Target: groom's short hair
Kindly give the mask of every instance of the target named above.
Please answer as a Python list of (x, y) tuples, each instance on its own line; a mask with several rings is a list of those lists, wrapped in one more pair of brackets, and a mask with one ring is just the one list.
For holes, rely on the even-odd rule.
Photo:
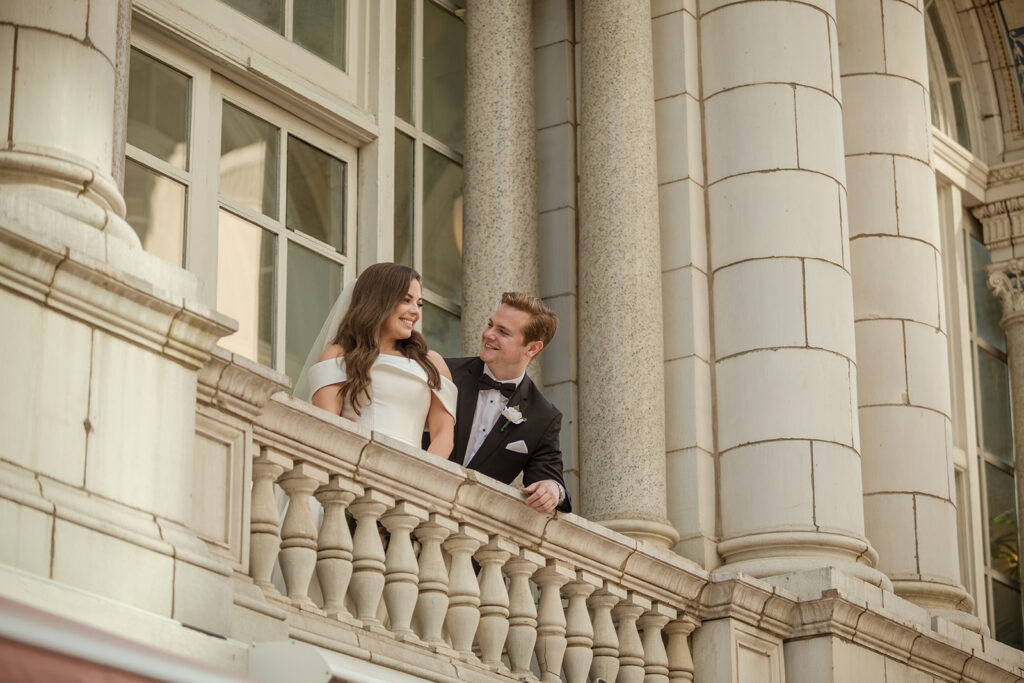
[(541, 340), (546, 347), (557, 331), (558, 321), (557, 315), (544, 302), (537, 298), (520, 292), (504, 292), (501, 298), (501, 303), (530, 314), (530, 318), (522, 329), (525, 343)]

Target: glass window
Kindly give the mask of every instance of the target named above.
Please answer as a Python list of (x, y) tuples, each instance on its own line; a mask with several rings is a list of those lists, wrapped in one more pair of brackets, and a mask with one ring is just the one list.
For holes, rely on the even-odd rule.
[(186, 189), (184, 185), (168, 178), (129, 158), (125, 164), (124, 192), (127, 210), (126, 219), (138, 234), (144, 250), (177, 265), (183, 265), (185, 223)]
[(222, 114), (220, 172), (219, 193), (242, 205), (275, 219), (278, 215), (278, 188), (277, 184), (279, 131), (277, 127), (225, 101)]
[(393, 259), (416, 267), (423, 277), (424, 299), (430, 304), (423, 315), (423, 329), (431, 347), (458, 354), (462, 290), (462, 150), (464, 131), (465, 29), (461, 9), (464, 4), (426, 0), (396, 0), (396, 106), (394, 244)]
[(1005, 361), (980, 348), (977, 353), (978, 361), (978, 385), (980, 392), (982, 423), (982, 445), (985, 450), (1012, 467), (1014, 459), (1012, 440), (1012, 424), (1008, 369)]
[(127, 139), (128, 143), (182, 170), (188, 170), (189, 117), (190, 105), (191, 78), (134, 48), (131, 51), (129, 74), (129, 96), (127, 116)]
[(291, 135), (288, 139), (287, 192), (287, 227), (304, 233), (333, 247), (340, 253), (345, 253), (344, 236), (345, 163)]
[(976, 294), (976, 300), (974, 304), (974, 318), (977, 334), (986, 342), (1002, 352), (1006, 351), (1005, 335), (999, 324), (1002, 316), (1001, 302), (991, 294), (987, 286), (987, 275), (986, 268), (991, 262), (991, 256), (981, 240), (973, 235), (969, 237), (972, 281), (973, 289)]
[(340, 69), (346, 69), (347, 0), (221, 0), (227, 4), (275, 32), (290, 40)]
[(986, 500), (988, 512), (990, 559), (992, 568), (1009, 577), (1018, 578), (1018, 556), (1017, 521), (1014, 480), (1012, 472), (1008, 472), (990, 464), (986, 464)]
[(1021, 649), (1024, 644), (1022, 637), (1021, 595), (1019, 590), (995, 580), (992, 590), (992, 603), (994, 607), (994, 632), (997, 640), (1017, 648)]
[(297, 378), (315, 339), (330, 309), (340, 292), (343, 279), (343, 269), (341, 265), (294, 243), (288, 243), (287, 267), (286, 372), (293, 380)]
[(275, 265), (276, 255), (274, 234), (226, 211), (220, 210), (218, 229), (218, 264), (217, 309), (237, 320), (240, 326), (237, 332), (223, 339), (221, 343), (225, 348), (269, 366), (273, 366), (274, 350)]
[(961, 73), (952, 45), (944, 26), (941, 13), (936, 0), (928, 0), (926, 4), (927, 22), (927, 35), (929, 42), (929, 55), (931, 64), (929, 89), (932, 111), (932, 123), (954, 138), (960, 145), (969, 150), (971, 149), (971, 139)]

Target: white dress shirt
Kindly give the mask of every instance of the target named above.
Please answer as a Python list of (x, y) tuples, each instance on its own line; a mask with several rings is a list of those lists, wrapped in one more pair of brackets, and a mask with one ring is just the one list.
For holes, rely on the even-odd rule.
[[(502, 411), (507, 406), (508, 400), (497, 388), (478, 391), (475, 411), (466, 450), (466, 456), (464, 464), (468, 466), (487, 436), (495, 426)], [(511, 383), (518, 387), (525, 376), (525, 372), (518, 377), (510, 380), (498, 380), (485, 365), (483, 373), (498, 382)]]

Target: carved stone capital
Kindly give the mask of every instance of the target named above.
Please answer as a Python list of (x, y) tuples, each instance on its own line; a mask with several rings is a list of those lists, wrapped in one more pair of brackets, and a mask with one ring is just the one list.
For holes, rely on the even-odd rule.
[(993, 258), (998, 260), (1020, 255), (1014, 251), (1015, 246), (1018, 252), (1024, 247), (1024, 196), (1016, 196), (1010, 198), (983, 204), (972, 209), (972, 214), (982, 223), (984, 244), (993, 254)]
[(1013, 315), (1024, 313), (1024, 257), (991, 264), (987, 267), (988, 277), (987, 283), (993, 294), (1001, 300), (1003, 309), (1003, 327), (1010, 323), (1009, 317), (1014, 316), (1017, 321), (1024, 321), (1024, 315), (1018, 316)]

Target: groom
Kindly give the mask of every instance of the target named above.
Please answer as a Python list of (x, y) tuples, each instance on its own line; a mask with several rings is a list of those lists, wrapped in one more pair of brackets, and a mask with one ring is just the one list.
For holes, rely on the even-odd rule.
[(479, 357), (446, 359), (459, 393), (457, 408), (455, 443), (451, 460), (508, 484), (522, 471), (527, 506), (544, 513), (556, 508), (569, 513), (570, 503), (564, 487), (559, 437), (562, 414), (541, 393), (525, 373), (528, 364), (553, 338), (558, 324), (557, 315), (539, 299), (521, 293), (506, 292), (482, 334)]

